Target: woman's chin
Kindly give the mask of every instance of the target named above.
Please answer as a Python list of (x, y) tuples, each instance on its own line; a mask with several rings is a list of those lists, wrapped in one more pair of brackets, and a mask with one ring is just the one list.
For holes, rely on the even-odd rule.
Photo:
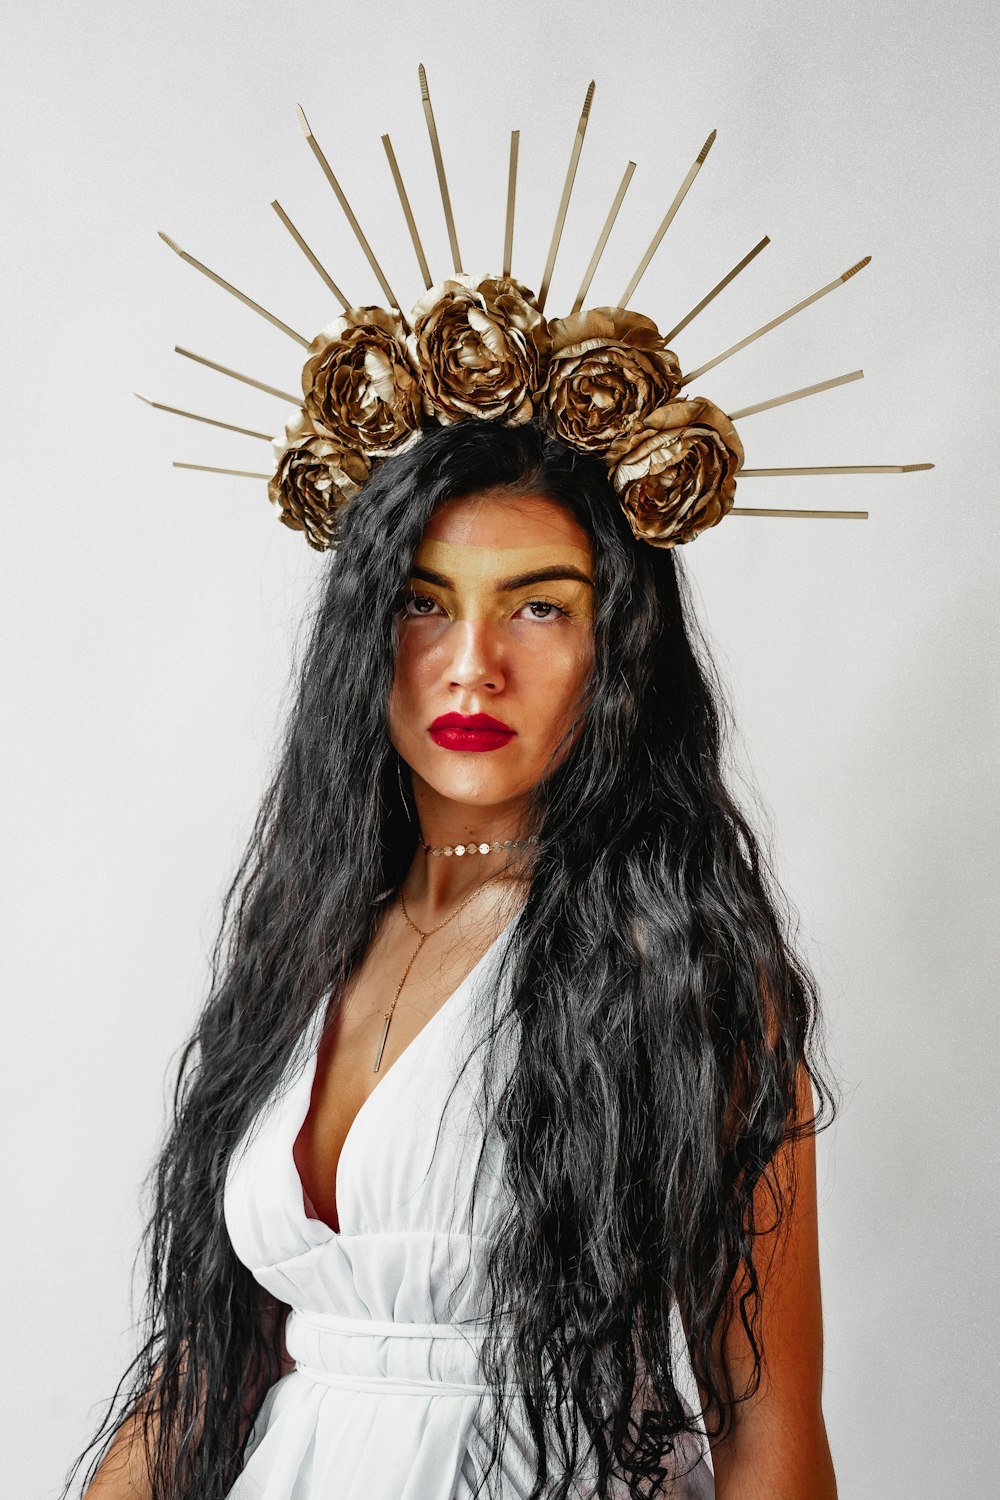
[(443, 774), (436, 768), (415, 772), (424, 783), (426, 790), (443, 801), (456, 804), (456, 808), (471, 809), (484, 815), (509, 807), (511, 803), (526, 795), (532, 784), (529, 778), (512, 776), (480, 765), (483, 755), (470, 752), (464, 759), (471, 761), (475, 758), (476, 764), (454, 768), (449, 774)]

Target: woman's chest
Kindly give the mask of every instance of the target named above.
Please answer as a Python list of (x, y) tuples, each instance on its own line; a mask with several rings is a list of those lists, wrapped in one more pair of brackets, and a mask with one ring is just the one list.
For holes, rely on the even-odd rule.
[(293, 1157), (304, 1193), (304, 1207), (339, 1233), (337, 1177), (341, 1157), (361, 1114), (379, 1108), (375, 1096), (391, 1072), (409, 1067), (412, 1052), (440, 1043), (437, 1030), (441, 1012), (460, 991), (466, 978), (484, 957), (484, 944), (419, 942), (405, 937), (386, 937), (370, 951), (345, 988), (339, 1002), (333, 1000), (317, 1050), (307, 1113), (293, 1143)]

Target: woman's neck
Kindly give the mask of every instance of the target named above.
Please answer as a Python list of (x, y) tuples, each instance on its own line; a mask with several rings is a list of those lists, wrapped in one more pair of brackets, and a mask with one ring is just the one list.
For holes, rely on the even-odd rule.
[[(403, 883), (403, 897), (416, 922), (427, 927), (445, 919), (467, 896), (489, 879), (488, 891), (509, 894), (519, 886), (526, 891), (534, 851), (532, 847), (503, 848), (507, 842), (527, 838), (529, 810), (526, 797), (501, 805), (483, 807), (443, 798), (431, 787), (414, 776), (414, 797), (420, 837), (428, 848), (418, 847)], [(429, 853), (429, 849), (471, 848), (477, 852), (459, 854)], [(481, 844), (489, 845), (489, 853), (479, 852)]]
[[(480, 887), (484, 888), (482, 910), (515, 908), (527, 893), (530, 875), (523, 861), (516, 860), (510, 852), (456, 856), (432, 856), (419, 846), (402, 884), (402, 894), (412, 920), (426, 930), (445, 920)], [(480, 910), (479, 903), (469, 899), (469, 910)]]

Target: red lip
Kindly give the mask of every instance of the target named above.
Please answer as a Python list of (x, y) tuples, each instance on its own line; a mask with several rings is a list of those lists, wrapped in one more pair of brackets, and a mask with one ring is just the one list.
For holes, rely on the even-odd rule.
[(481, 713), (465, 716), (451, 712), (435, 719), (428, 728), (432, 730), (450, 728), (469, 730), (492, 730), (507, 734), (515, 733), (509, 726), (487, 714)]
[(516, 733), (500, 721), (486, 714), (462, 715), (453, 712), (438, 717), (429, 727), (428, 731), (435, 744), (442, 748), (459, 751), (486, 751), (498, 749), (509, 743)]

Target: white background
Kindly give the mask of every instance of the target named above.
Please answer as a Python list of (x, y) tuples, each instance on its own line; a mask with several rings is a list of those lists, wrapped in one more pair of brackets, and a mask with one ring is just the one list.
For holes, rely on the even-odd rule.
[(731, 519), (684, 550), (735, 704), (748, 760), (773, 818), (776, 858), (821, 984), (844, 1115), (819, 1144), (827, 1414), (842, 1500), (924, 1500), (995, 1493), (996, 825), (996, 105), (991, 7), (912, 3), (527, 4), (71, 4), (36, 0), (9, 20), (3, 67), (3, 415), (4, 992), (3, 1491), (50, 1497), (132, 1352), (127, 1283), (140, 1228), (138, 1187), (160, 1140), (167, 1071), (201, 1004), (222, 892), (249, 830), (273, 749), (297, 623), (325, 561), (277, 521), (258, 482), (172, 469), (171, 459), (266, 469), (267, 445), (150, 410), (132, 392), (271, 432), (281, 428), (283, 405), (176, 356), (174, 342), (294, 391), (302, 351), (170, 253), (159, 228), (310, 338), (337, 310), (268, 205), (276, 196), (356, 302), (383, 300), (295, 121), (301, 102), (404, 304), (423, 290), (378, 136), (390, 131), (436, 277), (452, 268), (417, 88), (417, 62), (427, 65), (466, 267), (495, 271), (502, 246), (508, 131), (522, 130), (514, 273), (537, 289), (586, 82), (598, 87), (547, 313), (567, 312), (627, 159), (639, 166), (588, 303), (615, 301), (710, 128), (719, 141), (631, 304), (669, 329), (766, 231), (774, 243), (676, 343), (690, 369), (872, 253), (869, 269), (697, 385), (727, 410), (863, 366), (865, 380), (740, 423), (749, 466), (935, 461), (932, 474), (744, 481), (739, 502), (870, 509), (868, 522)]

